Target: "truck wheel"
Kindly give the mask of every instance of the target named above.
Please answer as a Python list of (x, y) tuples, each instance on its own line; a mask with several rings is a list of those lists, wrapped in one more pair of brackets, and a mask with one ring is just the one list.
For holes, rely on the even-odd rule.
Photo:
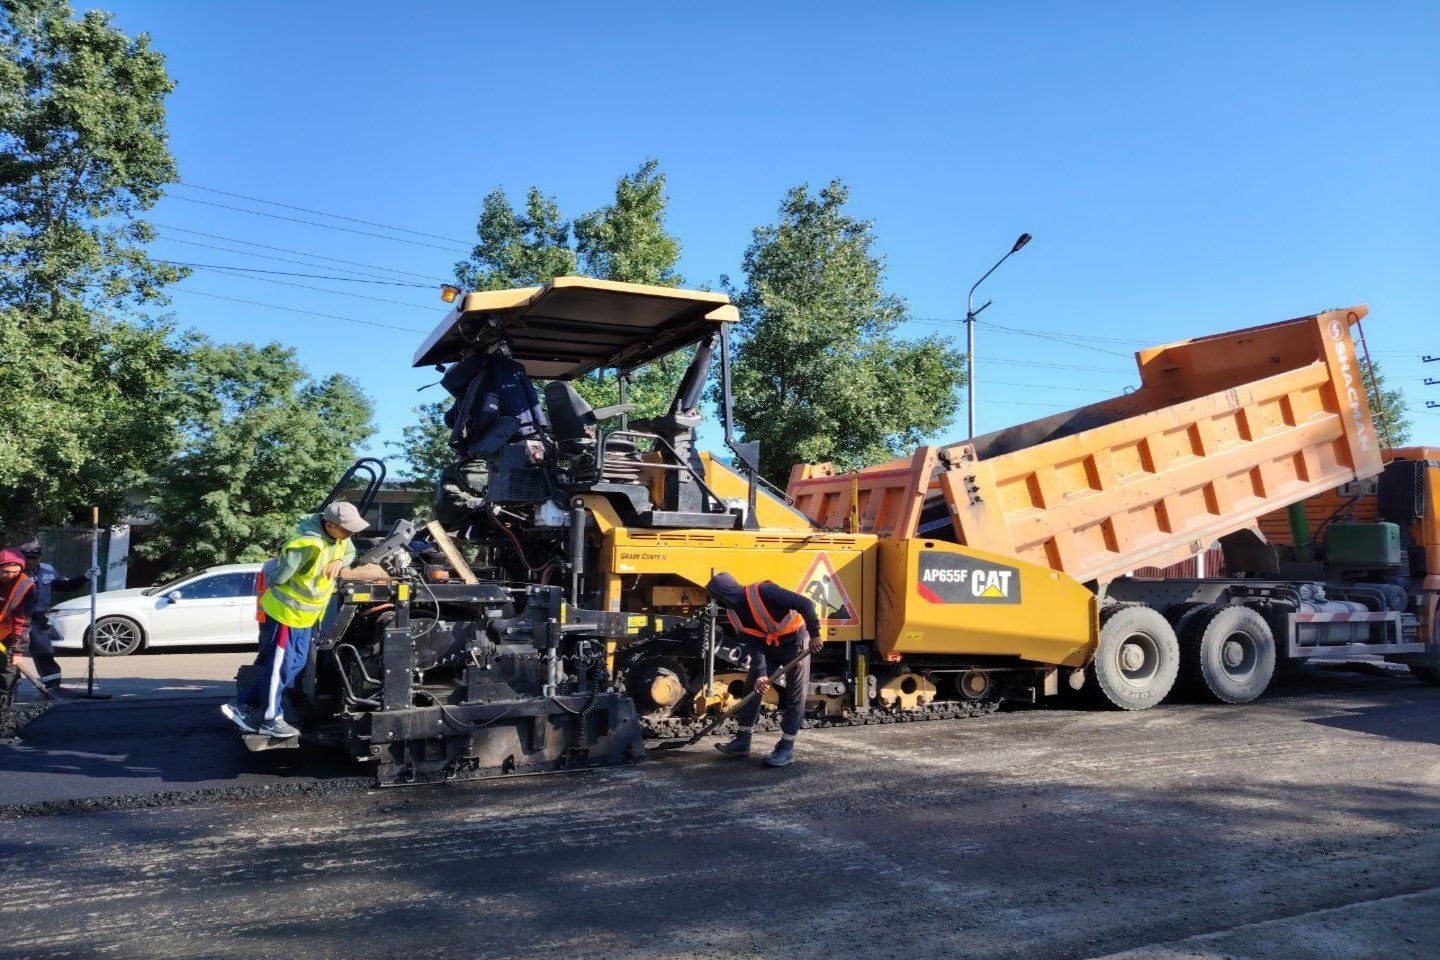
[(1190, 690), (1217, 702), (1236, 704), (1252, 701), (1264, 692), (1272, 678), (1276, 661), (1275, 643), (1271, 629), (1263, 617), (1246, 606), (1218, 606), (1190, 620), (1181, 638), (1181, 676), (1183, 685)]
[(1102, 613), (1102, 622), (1096, 654), (1087, 675), (1087, 686), (1102, 702), (1123, 710), (1147, 709), (1161, 703), (1174, 684), (1179, 667), (1179, 650), (1174, 630), (1164, 616), (1154, 609), (1140, 605), (1126, 605)]

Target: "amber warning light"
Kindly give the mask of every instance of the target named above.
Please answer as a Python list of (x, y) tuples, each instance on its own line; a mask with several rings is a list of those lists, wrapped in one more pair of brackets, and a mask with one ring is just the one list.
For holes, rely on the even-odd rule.
[(446, 284), (441, 286), (441, 300), (446, 303), (451, 303), (455, 302), (461, 292), (459, 288), (455, 286)]

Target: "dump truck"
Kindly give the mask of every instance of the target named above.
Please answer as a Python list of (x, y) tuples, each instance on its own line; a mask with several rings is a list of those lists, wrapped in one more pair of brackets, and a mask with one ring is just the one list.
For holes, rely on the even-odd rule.
[[(542, 386), (549, 428), (495, 452), (482, 500), (464, 524), (421, 532), (405, 521), (366, 549), (321, 627), (294, 706), (304, 736), (373, 763), (380, 785), (477, 778), (634, 762), (645, 758), (645, 738), (687, 736), (736, 703), (744, 689), (747, 657), (709, 602), (703, 586), (717, 570), (793, 588), (816, 602), (825, 643), (812, 662), (807, 722), (839, 725), (966, 717), (1087, 685), (1119, 707), (1159, 704), (1184, 666), (1177, 634), (1231, 606), (1262, 612), (1249, 646), (1229, 638), (1250, 620), (1201, 646), (1228, 666), (1238, 643), (1268, 682), (1270, 615), (1284, 604), (1258, 581), (1225, 590), (1149, 597), (1128, 588), (1124, 571), (1254, 527), (1258, 517), (1339, 485), (1379, 473), (1381, 464), (1350, 333), (1364, 307), (1142, 351), (1142, 389), (1080, 410), (846, 475), (819, 465), (798, 467), (786, 493), (760, 478), (757, 444), (739, 440), (731, 413), (731, 328), (739, 314), (724, 294), (562, 276), (540, 287), (457, 294), (452, 309), (416, 351), (413, 364), (449, 373), (478, 356), (504, 352)], [(636, 418), (624, 392), (635, 370), (679, 353), (688, 361), (673, 399), (661, 413)], [(712, 380), (727, 458), (697, 448), (701, 395)], [(620, 404), (594, 410), (574, 385), (594, 375), (618, 378)], [(1424, 627), (1409, 647), (1379, 652), (1434, 658), (1434, 632)]]
[[(1411, 666), (1420, 678), (1433, 680), (1440, 645), (1434, 615), (1440, 556), (1433, 552), (1434, 526), (1407, 529), (1413, 549), (1402, 554), (1395, 526), (1336, 526), (1331, 537), (1389, 536), (1383, 563), (1356, 549), (1357, 563), (1284, 563), (1259, 533), (1261, 518), (1341, 487), (1378, 482), (1395, 502), (1411, 496), (1403, 523), (1417, 523), (1416, 499), (1426, 488), (1407, 467), (1385, 467), (1366, 397), (1354, 337), (1368, 309), (1359, 306), (1143, 350), (1136, 355), (1141, 386), (1131, 393), (945, 447), (922, 447), (910, 457), (842, 475), (827, 464), (795, 466), (787, 493), (821, 527), (871, 532), (881, 537), (879, 651), (889, 656), (944, 655), (986, 658), (992, 670), (1011, 676), (1042, 663), (1064, 669), (1069, 686), (1088, 687), (1118, 708), (1141, 709), (1161, 702), (1177, 681), (1211, 699), (1234, 703), (1252, 700), (1267, 687), (1278, 659), (1380, 657)], [(1146, 580), (1125, 575), (1138, 567), (1171, 565), (1218, 541), (1226, 557), (1226, 579)], [(1054, 692), (1053, 673), (1030, 689)]]

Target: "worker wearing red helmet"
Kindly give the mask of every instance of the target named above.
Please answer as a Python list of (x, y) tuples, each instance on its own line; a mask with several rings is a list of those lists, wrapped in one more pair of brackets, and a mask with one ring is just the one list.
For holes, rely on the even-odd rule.
[(8, 699), (18, 681), (21, 662), (28, 646), (30, 621), (34, 608), (34, 580), (25, 574), (25, 558), (19, 551), (12, 549), (0, 550), (0, 697)]

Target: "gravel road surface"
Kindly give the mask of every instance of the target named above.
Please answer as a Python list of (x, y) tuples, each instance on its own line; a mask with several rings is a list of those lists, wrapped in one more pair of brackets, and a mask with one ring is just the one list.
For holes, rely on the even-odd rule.
[[(1135, 715), (1060, 709), (1007, 713), (984, 719), (805, 732), (797, 764), (778, 772), (718, 756), (708, 742), (618, 770), (433, 788), (369, 791), (338, 775), (292, 797), (265, 792), (286, 773), (228, 766), (219, 728), (198, 720), (164, 748), (195, 761), (200, 791), (167, 806), (102, 809), (30, 816), (12, 807), (0, 841), (0, 957), (426, 958), (431, 957), (980, 958), (1436, 958), (1440, 946), (1440, 691), (1405, 678), (1303, 670), (1258, 703), (1236, 709), (1179, 703)], [(133, 728), (103, 748), (112, 752), (137, 749)], [(0, 758), (0, 780), (10, 781), (12, 754)], [(64, 750), (35, 748), (61, 766)]]

